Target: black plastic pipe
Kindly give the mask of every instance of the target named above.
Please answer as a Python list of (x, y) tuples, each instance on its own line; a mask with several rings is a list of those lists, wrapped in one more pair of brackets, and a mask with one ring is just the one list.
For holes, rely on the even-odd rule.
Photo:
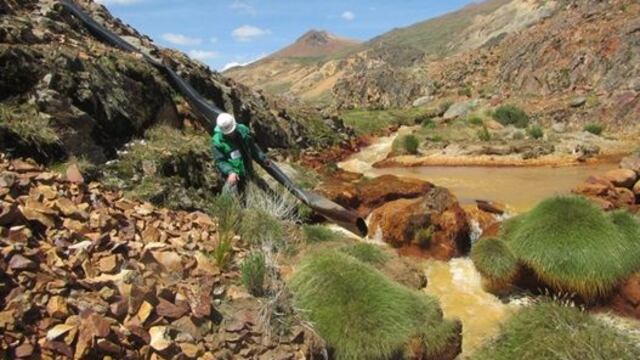
[[(115, 47), (128, 52), (140, 53), (149, 62), (165, 73), (175, 88), (186, 98), (189, 103), (212, 127), (215, 125), (217, 116), (223, 111), (211, 102), (202, 97), (192, 86), (167, 65), (141, 52), (135, 47), (114, 33), (98, 23), (86, 13), (72, 0), (59, 0), (62, 5), (71, 13), (78, 18), (95, 37)], [(346, 209), (338, 204), (314, 193), (300, 189), (274, 163), (260, 164), (265, 170), (270, 175), (280, 183), (297, 198), (319, 214), (340, 226), (360, 236), (366, 236), (368, 231), (366, 223), (355, 211)]]

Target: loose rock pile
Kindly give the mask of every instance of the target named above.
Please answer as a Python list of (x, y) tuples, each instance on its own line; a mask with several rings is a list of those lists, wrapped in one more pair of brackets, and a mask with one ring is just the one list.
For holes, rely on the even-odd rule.
[[(30, 161), (9, 161), (0, 155), (0, 358), (92, 358), (133, 359), (242, 358), (285, 359), (302, 358), (309, 353), (311, 336), (301, 327), (293, 328), (290, 335), (270, 338), (260, 320), (261, 302), (236, 285), (239, 276), (237, 263), (232, 263), (227, 271), (221, 271), (209, 255), (218, 241), (216, 220), (203, 213), (176, 212), (123, 198), (121, 193), (104, 190), (98, 183), (86, 184), (74, 169), (68, 171), (67, 177), (44, 170)], [(245, 254), (238, 237), (233, 240), (234, 259), (240, 259)]]
[(620, 164), (621, 168), (609, 171), (602, 176), (590, 176), (584, 183), (577, 186), (574, 190), (575, 193), (585, 196), (599, 204), (604, 210), (609, 210), (625, 208), (637, 213), (640, 203), (640, 154), (634, 154), (623, 159)]

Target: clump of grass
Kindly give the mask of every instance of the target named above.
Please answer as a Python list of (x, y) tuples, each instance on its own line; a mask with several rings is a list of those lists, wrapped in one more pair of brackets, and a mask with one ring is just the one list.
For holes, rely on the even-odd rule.
[(531, 211), (511, 221), (503, 231), (508, 246), (518, 260), (532, 269), (539, 278), (556, 290), (580, 295), (583, 299), (588, 300), (607, 295), (620, 281), (625, 279), (640, 268), (640, 246), (627, 239), (639, 230), (637, 223), (625, 215), (616, 214), (609, 216), (591, 202), (581, 197), (555, 197), (543, 201)]
[(237, 232), (242, 218), (242, 208), (240, 202), (235, 196), (228, 194), (220, 194), (214, 198), (209, 207), (209, 212), (217, 218), (218, 222), (218, 232), (226, 234)]
[(241, 275), (242, 283), (252, 295), (259, 296), (263, 294), (266, 271), (266, 263), (264, 254), (257, 252), (253, 252), (243, 261), (241, 268)]
[(430, 225), (430, 227), (423, 228), (417, 231), (415, 235), (414, 236), (414, 243), (422, 247), (423, 248), (427, 248), (430, 246), (432, 239), (433, 233), (433, 229)]
[(268, 243), (278, 247), (284, 244), (286, 232), (282, 222), (271, 214), (259, 209), (247, 209), (243, 215), (242, 221), (239, 232), (243, 240), (249, 243), (258, 245), (261, 244)]
[(501, 287), (509, 283), (515, 278), (518, 272), (518, 263), (516, 258), (507, 245), (501, 240), (497, 238), (488, 238), (477, 241), (473, 246), (470, 255), (475, 266), (481, 274), (489, 280), (494, 286)]
[(303, 261), (290, 283), (296, 306), (304, 311), (318, 332), (335, 351), (335, 358), (339, 360), (348, 359), (386, 359), (394, 356), (400, 357), (410, 342), (417, 340), (421, 342), (425, 348), (428, 356), (436, 356), (458, 338), (456, 323), (443, 320), (437, 300), (423, 293), (413, 291), (392, 281), (370, 265), (338, 251), (326, 251), (309, 255)]
[(432, 129), (436, 127), (436, 125), (431, 117), (426, 119), (424, 119), (421, 124), (421, 127), (425, 129)]
[(435, 116), (433, 110), (420, 107), (415, 108), (399, 109), (372, 110), (360, 109), (348, 110), (342, 114), (345, 124), (353, 128), (358, 135), (370, 135), (380, 133), (386, 129), (394, 126), (409, 125), (414, 125), (422, 118)]
[(473, 360), (550, 359), (572, 359), (589, 360), (612, 359), (630, 360), (640, 358), (640, 349), (636, 341), (626, 334), (613, 327), (602, 322), (577, 308), (565, 306), (556, 303), (545, 301), (522, 309), (511, 318), (503, 325), (501, 334), (494, 340), (487, 344), (472, 356)]
[(533, 139), (540, 139), (544, 136), (544, 132), (541, 126), (537, 125), (533, 125), (528, 128), (527, 129), (527, 134)]
[(345, 246), (340, 249), (343, 252), (352, 256), (365, 263), (376, 265), (382, 265), (389, 259), (389, 255), (382, 251), (378, 246), (371, 244), (360, 242), (354, 244)]
[(244, 198), (245, 200), (245, 207), (248, 209), (252, 209), (259, 210), (272, 216), (280, 220), (295, 222), (299, 220), (299, 209), (298, 202), (291, 194), (280, 187), (276, 188), (272, 193), (267, 193), (251, 182), (247, 187)]
[(478, 129), (477, 135), (479, 140), (485, 142), (491, 141), (492, 138), (491, 134), (486, 126), (483, 126), (479, 131)]
[(229, 233), (219, 234), (218, 242), (212, 251), (211, 256), (215, 261), (218, 266), (221, 270), (225, 270), (230, 262), (232, 255), (232, 237)]
[(589, 123), (584, 126), (584, 131), (586, 131), (592, 134), (597, 135), (601, 135), (604, 130), (604, 126), (602, 124), (598, 123)]
[(500, 123), (505, 126), (512, 125), (519, 128), (526, 128), (529, 123), (529, 116), (525, 111), (514, 105), (503, 105), (494, 110), (492, 114), (494, 119)]
[(416, 136), (412, 134), (408, 134), (406, 135), (401, 135), (397, 137), (394, 140), (392, 144), (392, 149), (393, 153), (397, 155), (406, 154), (418, 154), (418, 149), (420, 142)]
[(484, 124), (483, 120), (480, 116), (476, 115), (471, 115), (467, 118), (467, 122), (472, 125), (477, 126), (481, 126)]
[(336, 232), (324, 226), (320, 225), (303, 225), (302, 229), (305, 242), (309, 244), (312, 243), (328, 242), (341, 240), (339, 239), (343, 238)]

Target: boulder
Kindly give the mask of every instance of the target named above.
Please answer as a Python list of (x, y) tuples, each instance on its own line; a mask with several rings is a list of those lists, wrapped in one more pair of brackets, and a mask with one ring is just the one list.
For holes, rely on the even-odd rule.
[(372, 210), (385, 203), (399, 199), (415, 198), (426, 194), (434, 188), (433, 184), (421, 180), (400, 178), (393, 175), (383, 175), (370, 180), (364, 180), (357, 185), (359, 191), (360, 205), (358, 211), (364, 215), (368, 215)]
[(614, 186), (619, 187), (630, 189), (633, 187), (637, 180), (637, 175), (635, 171), (628, 169), (617, 169), (608, 171), (604, 174), (604, 178), (610, 181)]
[(640, 273), (637, 273), (632, 276), (618, 288), (618, 290), (612, 300), (612, 306), (615, 311), (624, 315), (632, 316), (640, 320)]
[(621, 160), (620, 164), (620, 168), (625, 169), (633, 170), (634, 171), (638, 174), (640, 174), (640, 154), (636, 154), (625, 157)]
[(636, 196), (640, 196), (640, 181), (638, 181), (633, 187), (633, 191)]
[(449, 107), (443, 116), (443, 120), (450, 120), (458, 118), (466, 115), (477, 106), (477, 100), (468, 101), (456, 103)]
[(360, 204), (360, 194), (355, 184), (349, 182), (334, 180), (329, 180), (318, 185), (315, 190), (329, 199), (347, 208), (356, 209)]
[(371, 215), (370, 224), (370, 233), (375, 235), (380, 234), (384, 241), (395, 247), (411, 246), (420, 248), (427, 254), (439, 260), (447, 260), (453, 257), (463, 255), (469, 248), (470, 244), (469, 235), (470, 229), (466, 214), (459, 204), (457, 200), (446, 188), (435, 187), (422, 197), (413, 199), (401, 199), (389, 202), (374, 210)]
[(579, 97), (574, 97), (574, 98), (570, 100), (569, 105), (574, 108), (580, 107), (584, 105), (586, 103), (587, 99), (586, 97), (582, 96), (577, 96)]
[(429, 96), (424, 96), (416, 99), (416, 100), (413, 101), (412, 106), (414, 107), (418, 107), (426, 105), (432, 102), (433, 100), (433, 96), (427, 95)]

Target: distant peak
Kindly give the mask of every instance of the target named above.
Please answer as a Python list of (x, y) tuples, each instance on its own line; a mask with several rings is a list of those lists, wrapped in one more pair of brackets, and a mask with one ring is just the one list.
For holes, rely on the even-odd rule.
[(311, 29), (298, 38), (294, 43), (272, 55), (271, 58), (302, 57), (318, 57), (330, 55), (344, 49), (358, 44), (358, 41), (337, 36), (325, 30)]

